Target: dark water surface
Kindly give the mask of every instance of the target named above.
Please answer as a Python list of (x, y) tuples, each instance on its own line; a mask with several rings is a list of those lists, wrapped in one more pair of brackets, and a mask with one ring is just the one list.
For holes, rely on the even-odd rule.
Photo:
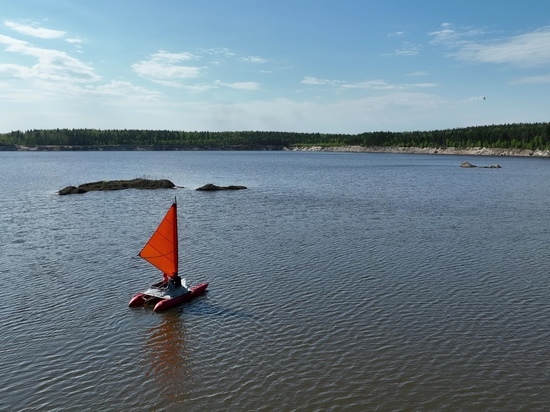
[[(0, 333), (0, 410), (204, 411), (419, 410), (543, 410), (550, 406), (550, 159), (376, 154), (265, 152), (132, 152), (0, 153), (0, 283), (3, 293)], [(160, 278), (155, 268), (135, 257), (177, 195), (179, 203), (181, 268), (190, 283), (210, 281), (209, 294), (164, 314), (126, 307), (132, 295)], [(186, 188), (174, 190), (97, 192), (71, 196), (55, 195), (64, 186), (109, 179), (129, 179), (137, 177), (166, 178)], [(246, 185), (245, 191), (208, 193), (192, 190), (206, 183)], [(459, 169), (462, 160), (477, 164), (501, 163), (502, 169)]]

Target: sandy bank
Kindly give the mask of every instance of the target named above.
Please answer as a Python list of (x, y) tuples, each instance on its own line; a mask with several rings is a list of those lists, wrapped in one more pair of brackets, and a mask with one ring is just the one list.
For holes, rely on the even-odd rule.
[(429, 154), (452, 155), (499, 156), (546, 157), (550, 157), (550, 150), (505, 149), (476, 147), (460, 149), (451, 147), (441, 148), (400, 147), (373, 147), (351, 146), (326, 147), (316, 146), (311, 146), (309, 147), (292, 147), (288, 150), (299, 151), (334, 152), (392, 153), (411, 154)]

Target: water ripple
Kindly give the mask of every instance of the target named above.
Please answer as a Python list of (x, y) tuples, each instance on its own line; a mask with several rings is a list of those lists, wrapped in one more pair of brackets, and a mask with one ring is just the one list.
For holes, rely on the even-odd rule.
[[(466, 180), (457, 158), (376, 156), (187, 153), (61, 154), (38, 155), (20, 166), (22, 181), (36, 191), (34, 196), (0, 181), (0, 189), (9, 194), (0, 214), (0, 283), (5, 293), (0, 340), (0, 410), (300, 410), (543, 410), (548, 403), (550, 319), (548, 223), (532, 216), (544, 216), (548, 209), (549, 189), (531, 186), (529, 176), (548, 176), (548, 168), (529, 159), (506, 159), (501, 174), (469, 174)], [(145, 308), (127, 309), (131, 295), (159, 278), (154, 269), (135, 256), (176, 193), (181, 207), (181, 261), (189, 282), (210, 281), (210, 292), (191, 303), (158, 315)], [(248, 192), (207, 194), (184, 189), (164, 194), (136, 191), (92, 193), (79, 197), (60, 197), (43, 187), (59, 187), (67, 174), (84, 180), (116, 176), (122, 170), (141, 175), (148, 170), (172, 175), (176, 181), (204, 184), (211, 176), (249, 186)]]

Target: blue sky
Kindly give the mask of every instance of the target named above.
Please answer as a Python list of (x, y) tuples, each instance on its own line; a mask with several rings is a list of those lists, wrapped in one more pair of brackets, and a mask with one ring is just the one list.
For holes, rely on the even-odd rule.
[(388, 0), (380, 1), (358, 0), (153, 0), (0, 0), (0, 132), (46, 128), (146, 129), (230, 131), (245, 130), (346, 133), (387, 130), (391, 131), (428, 130), (491, 124), (550, 121), (550, 2), (546, 0), (448, 0)]

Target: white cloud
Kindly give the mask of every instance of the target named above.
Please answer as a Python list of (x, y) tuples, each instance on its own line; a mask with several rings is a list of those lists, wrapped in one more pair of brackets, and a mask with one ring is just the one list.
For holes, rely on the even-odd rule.
[(331, 84), (330, 80), (320, 79), (311, 76), (307, 76), (300, 82), (303, 84), (314, 85), (318, 85)]
[(441, 30), (435, 31), (428, 34), (433, 37), (433, 42), (440, 43), (446, 43), (453, 39), (459, 36), (450, 23), (443, 23), (441, 26)]
[(161, 95), (159, 92), (148, 90), (142, 87), (136, 86), (126, 81), (112, 81), (109, 83), (95, 87), (87, 86), (83, 91), (90, 94), (99, 96), (121, 98), (143, 101), (157, 101)]
[(455, 56), (461, 59), (476, 62), (502, 64), (509, 64), (521, 67), (533, 67), (546, 65), (550, 64), (550, 28), (546, 28), (523, 34), (511, 37), (507, 39), (494, 42), (488, 44), (484, 43), (467, 43), (462, 46)]
[(400, 49), (396, 49), (394, 52), (389, 54), (389, 55), (398, 56), (414, 56), (419, 54), (420, 46), (407, 42), (405, 42)]
[(441, 30), (429, 33), (432, 38), (432, 44), (440, 44), (454, 51), (449, 53), (450, 56), (463, 60), (478, 63), (508, 64), (520, 67), (536, 67), (550, 64), (550, 27), (546, 27), (526, 33), (488, 41), (474, 40), (474, 38), (487, 34), (481, 30), (469, 28), (459, 30), (449, 23), (443, 23)]
[(357, 83), (351, 84), (346, 84), (341, 87), (349, 89), (363, 89), (386, 90), (393, 90), (397, 87), (394, 85), (389, 84), (383, 80), (368, 80), (370, 81), (365, 81)]
[(235, 56), (235, 53), (231, 52), (228, 48), (212, 48), (210, 49), (202, 49), (202, 53), (210, 55), (220, 55), (226, 57), (231, 57)]
[(228, 87), (239, 90), (248, 90), (252, 91), (259, 90), (260, 86), (260, 83), (254, 82), (232, 82), (234, 83), (224, 84)]
[(13, 64), (0, 64), (0, 73), (4, 73), (12, 77), (20, 79), (26, 79), (30, 78), (35, 77), (31, 69), (27, 67), (19, 65)]
[(255, 56), (247, 56), (249, 57), (245, 57), (241, 58), (241, 61), (251, 63), (263, 63), (267, 62), (267, 60), (261, 57)]
[(321, 79), (311, 76), (305, 76), (303, 80), (301, 82), (302, 84), (313, 85), (330, 85), (335, 86), (343, 83), (345, 82), (337, 80)]
[(45, 80), (76, 82), (91, 82), (99, 80), (100, 76), (96, 75), (93, 68), (86, 64), (62, 51), (55, 50), (36, 47), (27, 42), (6, 36), (0, 35), (0, 44), (7, 44), (6, 51), (33, 57), (37, 59), (37, 63), (31, 66), (0, 64), (0, 71), (9, 71), (17, 77), (24, 78), (37, 78)]
[(401, 84), (391, 84), (381, 79), (371, 80), (356, 83), (352, 83), (336, 80), (320, 79), (309, 76), (300, 82), (303, 84), (314, 85), (329, 85), (338, 87), (342, 89), (360, 89), (383, 90), (403, 90), (417, 88), (428, 88), (438, 86), (434, 83), (423, 83)]
[(390, 84), (383, 80), (371, 80), (353, 84), (346, 84), (341, 87), (348, 89), (361, 89), (384, 90), (402, 90), (418, 88), (430, 88), (438, 86), (434, 83), (423, 83), (401, 84)]
[(25, 53), (26, 49), (30, 49), (33, 47), (28, 42), (0, 34), (0, 44), (4, 44), (7, 45), (6, 50), (11, 52), (18, 53)]
[(174, 79), (184, 79), (195, 78), (200, 75), (200, 68), (192, 66), (183, 66), (175, 65), (164, 62), (152, 60), (147, 61), (143, 61), (133, 64), (132, 67), (135, 72), (141, 76), (151, 78), (151, 80)]
[(189, 91), (193, 93), (198, 93), (207, 91), (212, 89), (219, 88), (215, 85), (203, 84), (194, 84), (192, 85), (183, 83), (176, 80), (176, 81), (157, 79), (148, 79), (154, 83), (161, 85), (165, 87), (175, 88)]
[(432, 43), (438, 44), (442, 44), (449, 47), (454, 47), (459, 46), (463, 44), (469, 40), (466, 39), (485, 34), (482, 30), (470, 28), (463, 28), (459, 30), (455, 29), (454, 25), (450, 23), (443, 23), (440, 30), (429, 33), (430, 36), (432, 36)]
[[(392, 52), (390, 53), (384, 53), (381, 55), (388, 56), (414, 56), (419, 54), (421, 47), (420, 45), (412, 43), (409, 41), (402, 41), (401, 46)], [(388, 34), (388, 38), (403, 38), (407, 33), (403, 31), (399, 31)]]
[[(174, 53), (162, 50), (150, 55), (148, 59), (140, 61), (132, 65), (133, 71), (139, 75), (146, 78), (151, 81), (166, 87), (177, 88), (187, 90), (194, 93), (202, 92), (216, 88), (223, 87), (239, 90), (244, 90), (255, 91), (260, 89), (261, 84), (256, 82), (225, 82), (218, 80), (210, 84), (190, 84), (184, 81), (200, 78), (205, 67), (180, 64), (180, 63), (199, 59), (203, 56), (186, 52)], [(202, 55), (214, 55), (233, 56), (233, 54), (226, 49), (209, 49), (201, 51)], [(259, 57), (249, 56), (239, 60), (254, 63), (261, 63), (268, 60)]]
[(161, 84), (173, 86), (176, 83), (166, 83), (166, 81), (175, 81), (185, 79), (190, 79), (200, 77), (202, 67), (180, 65), (179, 62), (196, 59), (197, 57), (190, 53), (183, 52), (181, 53), (172, 53), (161, 50), (151, 55), (149, 59), (138, 62), (132, 65), (132, 69), (139, 75)]
[(216, 86), (209, 85), (205, 84), (199, 84), (195, 85), (184, 85), (180, 87), (182, 88), (189, 91), (193, 93), (201, 93), (216, 88)]
[(45, 39), (52, 39), (61, 38), (67, 35), (65, 31), (54, 30), (42, 28), (38, 27), (38, 28), (28, 25), (21, 24), (10, 21), (4, 21), (4, 25), (9, 28), (19, 33), (26, 35), (40, 38)]
[(260, 89), (260, 83), (254, 82), (240, 82), (226, 83), (219, 80), (215, 80), (217, 81), (213, 82), (217, 85), (239, 90), (244, 90), (255, 91)]
[(171, 62), (187, 61), (190, 60), (197, 59), (197, 56), (187, 52), (173, 53), (162, 50), (159, 50), (158, 52), (151, 55), (152, 60)]

